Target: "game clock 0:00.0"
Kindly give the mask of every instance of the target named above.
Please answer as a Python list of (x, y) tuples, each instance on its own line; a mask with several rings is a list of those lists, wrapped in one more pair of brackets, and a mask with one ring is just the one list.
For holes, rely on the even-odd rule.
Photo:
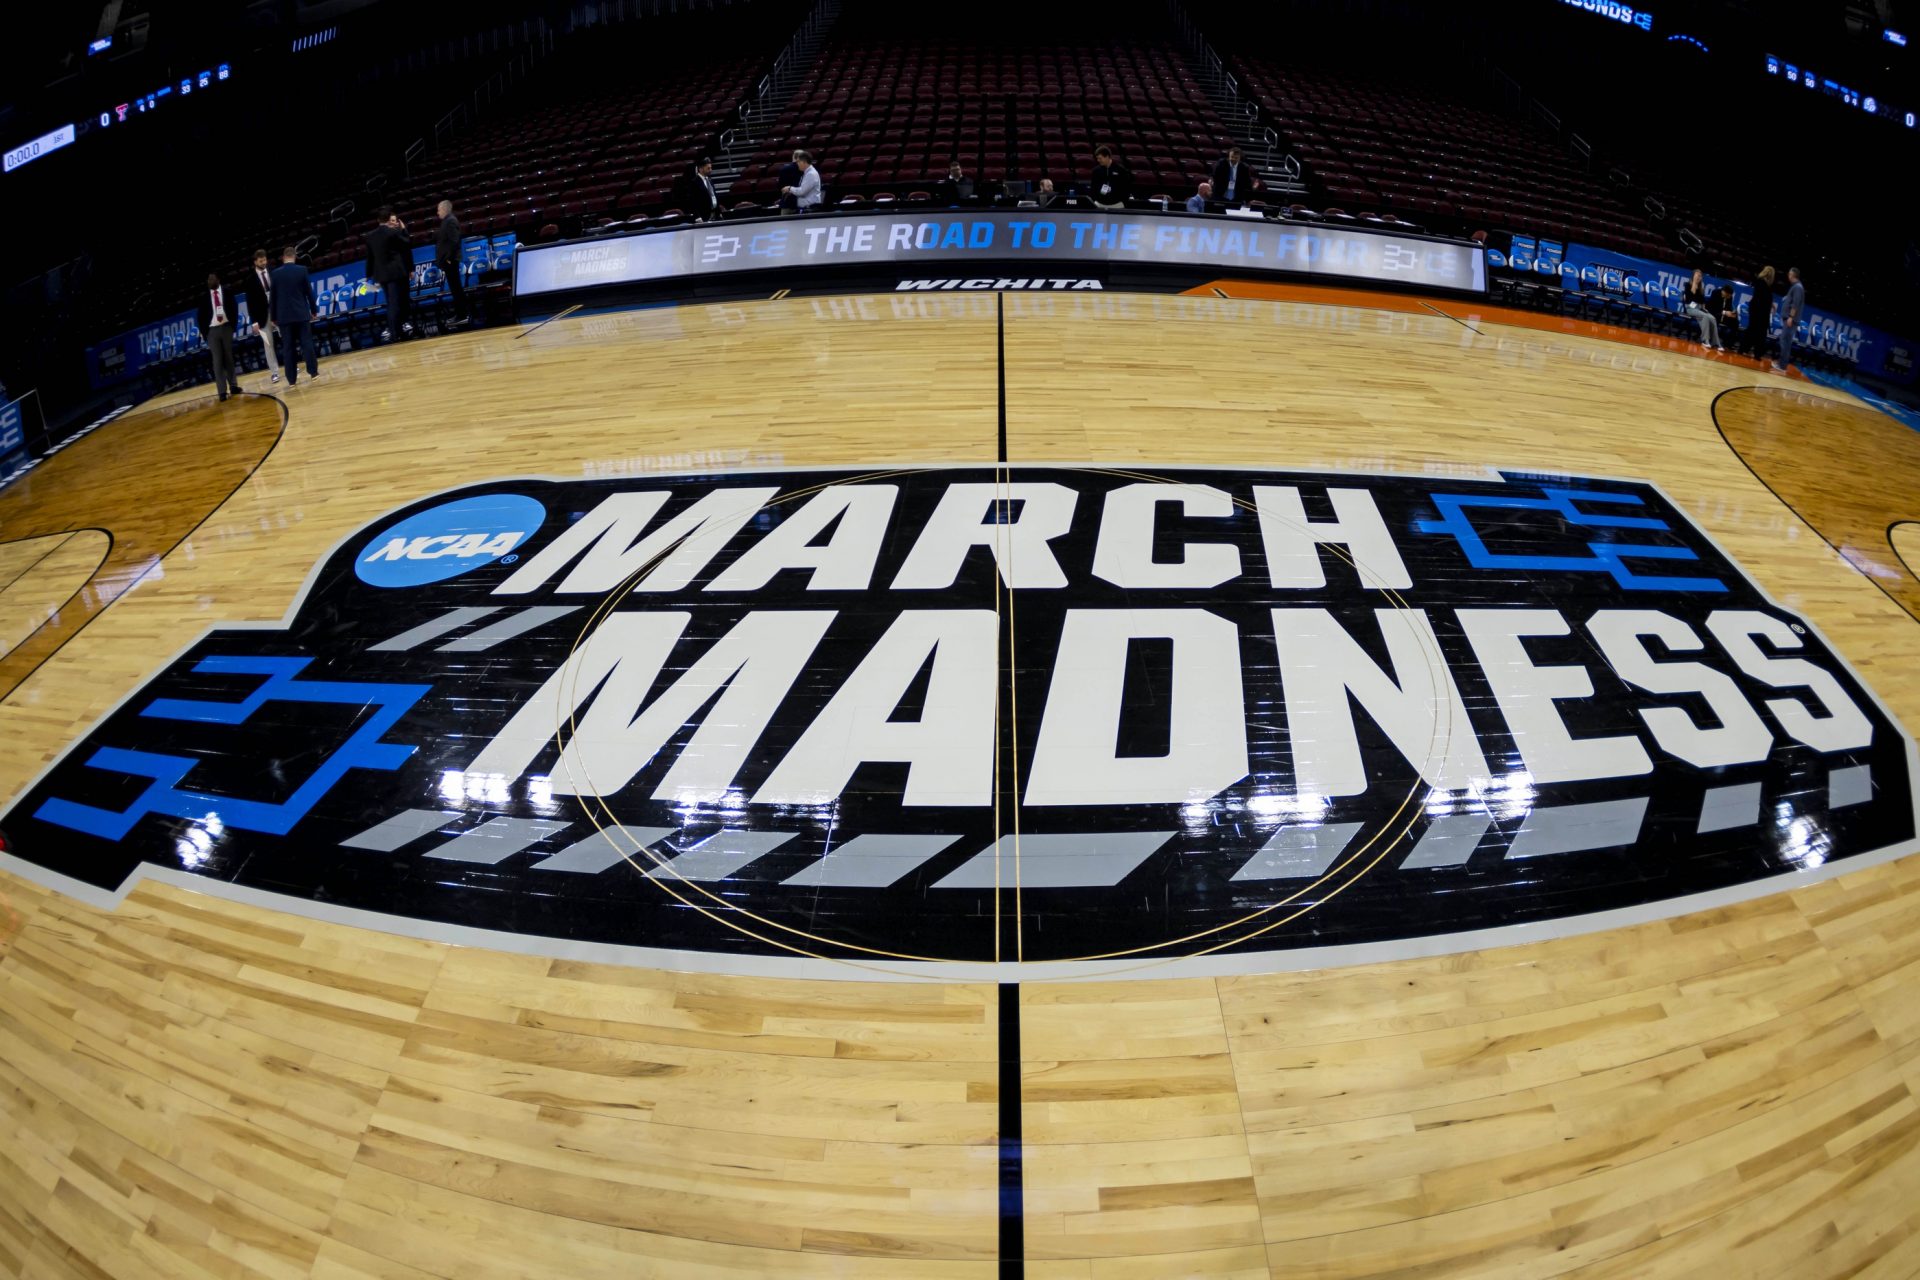
[(0, 171), (9, 172), (27, 163), (73, 142), (76, 136), (75, 125), (69, 124), (5, 152), (3, 162), (0, 162)]

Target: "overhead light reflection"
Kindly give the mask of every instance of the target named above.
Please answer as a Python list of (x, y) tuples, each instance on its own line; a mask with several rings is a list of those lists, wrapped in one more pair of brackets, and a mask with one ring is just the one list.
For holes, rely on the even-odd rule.
[(1790, 803), (1782, 802), (1776, 805), (1776, 826), (1780, 833), (1779, 849), (1782, 855), (1799, 869), (1810, 870), (1824, 865), (1832, 847), (1832, 833), (1809, 816), (1796, 813)]

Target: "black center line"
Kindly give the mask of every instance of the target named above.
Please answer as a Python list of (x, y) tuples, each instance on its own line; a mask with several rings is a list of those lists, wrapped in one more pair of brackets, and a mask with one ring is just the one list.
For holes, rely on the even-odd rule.
[[(1024, 1206), (1020, 991), (1018, 982), (1004, 982), (997, 985), (998, 1015), (998, 1101), (999, 1273), (1003, 1280), (1017, 1280), (1024, 1276)], [(1004, 474), (1008, 460), (1004, 296), (996, 293), (998, 409), (997, 460)], [(1007, 660), (1004, 680), (1009, 682), (1015, 677), (1011, 651), (1011, 600), (1002, 614), (1001, 649)], [(1009, 789), (1012, 803), (1018, 804), (1018, 780)], [(1017, 725), (1005, 720), (1008, 733), (1017, 733)], [(1002, 697), (1011, 691), (1003, 685)], [(1016, 910), (1015, 929), (1020, 928)]]

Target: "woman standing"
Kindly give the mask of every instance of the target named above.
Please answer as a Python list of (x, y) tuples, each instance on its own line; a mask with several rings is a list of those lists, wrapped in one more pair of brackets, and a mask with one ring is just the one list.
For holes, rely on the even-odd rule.
[(1717, 319), (1708, 308), (1708, 296), (1701, 269), (1696, 269), (1683, 292), (1684, 307), (1686, 314), (1695, 319), (1699, 327), (1701, 344), (1705, 347), (1717, 350), (1725, 350), (1720, 338)]
[(1749, 302), (1748, 319), (1744, 344), (1749, 354), (1759, 357), (1765, 352), (1770, 318), (1773, 304), (1774, 268), (1769, 265), (1763, 267), (1754, 282), (1752, 296)]

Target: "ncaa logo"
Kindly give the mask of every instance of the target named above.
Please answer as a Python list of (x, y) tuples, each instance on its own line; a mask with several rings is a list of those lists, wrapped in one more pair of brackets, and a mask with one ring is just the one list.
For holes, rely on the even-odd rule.
[(492, 494), (450, 502), (416, 514), (387, 529), (363, 547), (355, 561), (356, 576), (371, 586), (390, 588), (419, 586), (442, 581), (498, 560), (534, 535), (545, 520), (546, 510), (537, 500), (517, 494)]

